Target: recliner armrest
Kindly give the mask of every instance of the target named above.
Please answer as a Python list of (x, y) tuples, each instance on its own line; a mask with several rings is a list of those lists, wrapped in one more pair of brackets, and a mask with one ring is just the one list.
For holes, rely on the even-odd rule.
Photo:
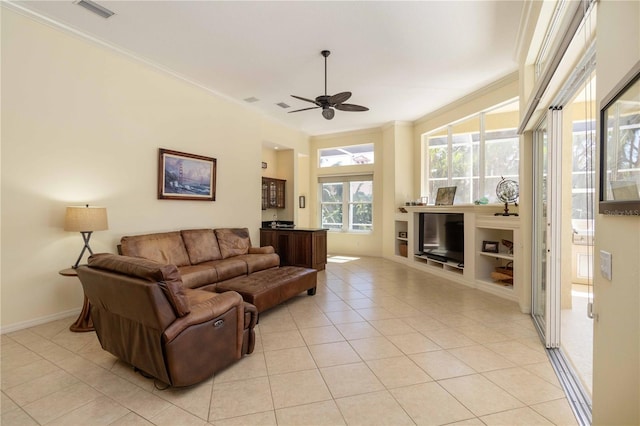
[[(177, 319), (163, 332), (163, 338), (165, 343), (169, 343), (188, 327), (206, 322), (222, 315), (237, 306), (238, 312), (238, 323), (242, 324), (241, 320), (244, 314), (243, 298), (240, 294), (234, 291), (229, 291), (222, 293), (209, 293), (214, 297), (210, 297), (199, 303), (191, 305), (191, 312), (187, 315)], [(196, 292), (202, 290), (192, 290)]]

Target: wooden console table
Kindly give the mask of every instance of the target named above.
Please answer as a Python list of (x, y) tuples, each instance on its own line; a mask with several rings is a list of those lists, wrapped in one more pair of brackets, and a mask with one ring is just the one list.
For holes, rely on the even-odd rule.
[[(70, 331), (75, 332), (87, 332), (95, 330), (93, 324), (92, 319), (90, 313), (91, 306), (88, 298), (84, 294), (84, 301), (82, 309), (78, 317), (74, 323), (69, 327)], [(73, 277), (77, 277), (77, 273), (76, 269), (72, 268), (68, 268), (63, 270), (59, 271), (59, 274), (63, 276)]]
[(281, 265), (301, 266), (318, 270), (324, 270), (327, 262), (327, 229), (290, 228), (260, 228), (260, 245), (265, 246), (269, 245), (273, 247), (280, 257)]

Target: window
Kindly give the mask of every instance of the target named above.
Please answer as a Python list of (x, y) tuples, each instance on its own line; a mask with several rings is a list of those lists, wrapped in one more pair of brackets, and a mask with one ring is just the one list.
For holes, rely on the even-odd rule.
[(423, 194), (432, 197), (432, 202), (438, 188), (448, 186), (457, 186), (455, 203), (471, 203), (484, 197), (490, 202), (498, 202), (494, 189), (502, 178), (518, 180), (519, 160), (519, 138), (517, 134), (518, 116), (518, 104), (517, 100), (504, 105), (452, 124), (423, 136), (425, 159)]
[(594, 167), (595, 143), (595, 120), (587, 120), (583, 121), (573, 121), (573, 128), (572, 157), (572, 219), (594, 219), (595, 192), (595, 171)]
[(545, 4), (545, 10), (541, 15), (545, 16), (548, 12), (546, 9), (553, 7), (554, 9), (548, 23), (541, 46), (535, 61), (535, 77), (537, 82), (547, 64), (551, 50), (552, 41), (558, 37), (560, 26), (567, 12), (567, 0), (558, 0), (554, 6), (552, 2)]
[(344, 231), (373, 231), (373, 182), (372, 175), (361, 175), (359, 176), (339, 176), (323, 177), (319, 179), (321, 223), (323, 228)]
[(332, 167), (367, 164), (374, 164), (374, 144), (364, 144), (360, 145), (322, 149), (319, 152), (319, 168)]

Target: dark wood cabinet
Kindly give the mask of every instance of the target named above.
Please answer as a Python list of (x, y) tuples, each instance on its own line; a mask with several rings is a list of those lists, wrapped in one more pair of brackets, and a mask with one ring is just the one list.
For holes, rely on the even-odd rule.
[(327, 260), (327, 230), (323, 229), (275, 229), (263, 228), (260, 232), (260, 245), (265, 246), (269, 245), (274, 247), (275, 251), (279, 254), (281, 265), (301, 266), (318, 270), (324, 270)]
[(285, 208), (285, 192), (286, 180), (262, 177), (262, 211), (271, 208), (278, 208), (282, 209)]

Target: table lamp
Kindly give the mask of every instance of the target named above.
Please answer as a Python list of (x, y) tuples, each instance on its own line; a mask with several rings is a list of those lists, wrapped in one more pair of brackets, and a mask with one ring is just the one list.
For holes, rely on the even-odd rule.
[(75, 264), (71, 267), (77, 269), (86, 249), (91, 255), (93, 253), (89, 245), (90, 238), (93, 231), (108, 230), (107, 213), (105, 207), (91, 207), (87, 204), (86, 206), (68, 207), (66, 208), (64, 231), (71, 231), (80, 232), (84, 242), (84, 246)]

